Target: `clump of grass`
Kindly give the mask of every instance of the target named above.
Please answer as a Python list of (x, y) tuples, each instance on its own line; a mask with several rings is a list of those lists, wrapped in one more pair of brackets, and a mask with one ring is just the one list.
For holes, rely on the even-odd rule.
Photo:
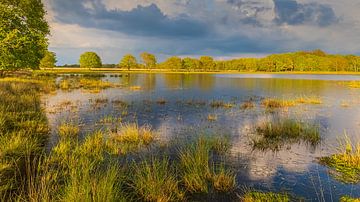
[(110, 116), (112, 115), (108, 115), (103, 117), (99, 120), (99, 123), (104, 124), (109, 124), (119, 122), (123, 121), (122, 120), (122, 118), (118, 117)]
[(246, 202), (256, 202), (267, 201), (286, 202), (290, 201), (290, 199), (288, 195), (286, 194), (280, 194), (271, 192), (263, 193), (265, 192), (249, 191), (251, 192), (247, 192), (244, 196), (241, 197), (241, 201)]
[(113, 153), (122, 154), (129, 152), (135, 151), (141, 147), (142, 146), (147, 146), (154, 142), (156, 135), (154, 131), (152, 131), (151, 127), (146, 125), (141, 127), (140, 127), (136, 124), (123, 124), (118, 130), (118, 131), (114, 133), (110, 136), (110, 140), (108, 143), (110, 148), (112, 148), (113, 152)]
[(242, 103), (240, 107), (242, 110), (251, 109), (255, 107), (255, 104), (251, 101), (247, 101), (243, 103)]
[(322, 100), (318, 97), (305, 97), (307, 96), (303, 97), (304, 96), (300, 97), (294, 100), (298, 103), (305, 104), (322, 104)]
[(99, 105), (100, 104), (104, 104), (108, 103), (108, 99), (106, 98), (96, 98), (94, 101), (95, 104)]
[(170, 201), (180, 201), (184, 200), (185, 193), (180, 188), (178, 180), (176, 178), (176, 174), (170, 164), (168, 159), (163, 159), (161, 160), (157, 159), (153, 159), (149, 161), (145, 160), (139, 164), (134, 164), (131, 169), (134, 171), (132, 179), (132, 187), (142, 200), (147, 201), (161, 201), (165, 202)]
[(208, 114), (207, 119), (209, 121), (217, 121), (218, 118), (216, 114)]
[(141, 90), (141, 86), (130, 86), (130, 90), (135, 91)]
[(320, 160), (321, 163), (333, 169), (335, 172), (333, 173), (335, 178), (343, 182), (348, 183), (356, 183), (360, 182), (360, 143), (353, 145), (350, 140), (346, 135), (344, 140), (339, 148), (339, 153), (332, 155), (328, 157), (322, 157)]
[(160, 105), (164, 105), (168, 102), (163, 98), (161, 98), (157, 100), (156, 103)]
[(112, 100), (112, 104), (113, 104), (118, 107), (122, 108), (126, 108), (130, 105), (126, 102), (121, 100)]
[(267, 109), (273, 109), (287, 107), (295, 106), (296, 104), (296, 102), (295, 101), (279, 99), (269, 98), (267, 98), (263, 100), (261, 104)]
[(213, 172), (215, 169), (211, 163), (211, 151), (214, 151), (215, 148), (219, 149), (219, 147), (214, 146), (214, 142), (211, 138), (207, 138), (203, 136), (201, 136), (193, 143), (183, 148), (179, 151), (180, 164), (180, 168), (182, 172), (182, 181), (187, 191), (191, 193), (208, 193), (212, 188), (220, 192), (225, 191), (225, 190), (230, 191), (233, 187), (233, 183), (234, 175), (230, 172), (222, 168), (217, 172)]
[(230, 193), (234, 191), (236, 187), (235, 175), (233, 172), (229, 171), (224, 168), (224, 165), (221, 165), (218, 171), (214, 171), (212, 178), (213, 184), (214, 189), (218, 192), (226, 193)]
[(292, 119), (284, 119), (286, 120), (281, 120), (273, 122), (267, 122), (263, 123), (256, 128), (256, 133), (259, 138), (253, 140), (253, 147), (254, 149), (279, 151), (284, 145), (302, 142), (308, 143), (312, 145), (312, 146), (316, 146), (320, 142), (321, 138), (319, 130), (319, 127), (310, 124), (306, 124)]
[(360, 82), (358, 81), (350, 81), (352, 82), (348, 82), (347, 85), (349, 88), (360, 88)]
[(211, 179), (211, 172), (210, 168), (209, 163), (210, 158), (209, 157), (210, 147), (204, 138), (200, 138), (196, 142), (188, 146), (180, 151), (180, 161), (181, 169), (183, 172), (183, 182), (187, 190), (191, 193), (208, 193), (208, 180)]
[(212, 101), (210, 104), (211, 107), (214, 108), (231, 108), (235, 105), (232, 103), (227, 103), (223, 101)]
[(65, 138), (73, 138), (78, 136), (80, 131), (79, 126), (72, 124), (66, 123), (62, 123), (58, 128), (58, 133), (60, 137)]
[(343, 196), (340, 198), (340, 202), (360, 202), (360, 198), (353, 198), (349, 196)]

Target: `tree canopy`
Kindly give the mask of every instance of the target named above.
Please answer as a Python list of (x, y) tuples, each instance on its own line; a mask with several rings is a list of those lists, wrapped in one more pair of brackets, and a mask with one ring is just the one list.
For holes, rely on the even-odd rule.
[(156, 59), (155, 55), (145, 52), (143, 53), (141, 53), (140, 56), (142, 60), (142, 61), (146, 68), (151, 69), (149, 68), (153, 68), (155, 67), (157, 63), (157, 59)]
[(125, 55), (119, 63), (119, 67), (122, 68), (127, 68), (129, 70), (132, 68), (136, 68), (138, 64), (137, 63), (136, 57), (130, 54), (126, 54), (128, 55)]
[(48, 50), (45, 54), (45, 55), (40, 62), (40, 68), (53, 68), (55, 67), (55, 63), (57, 62), (56, 58), (56, 54), (54, 52), (50, 52)]
[(49, 33), (48, 25), (44, 18), (45, 12), (41, 1), (35, 0), (0, 0), (0, 71), (21, 69), (22, 68), (30, 68), (35, 69), (39, 67), (40, 60), (42, 59), (47, 49), (47, 41), (46, 37)]
[(80, 56), (79, 63), (81, 68), (98, 68), (102, 67), (102, 65), (101, 58), (96, 54), (98, 53), (92, 52), (85, 52)]

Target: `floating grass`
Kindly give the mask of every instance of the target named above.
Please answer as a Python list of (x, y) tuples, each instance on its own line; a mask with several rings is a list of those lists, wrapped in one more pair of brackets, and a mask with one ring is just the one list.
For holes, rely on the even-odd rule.
[(285, 119), (272, 122), (267, 122), (263, 123), (256, 127), (257, 138), (254, 138), (252, 143), (254, 149), (278, 151), (282, 149), (284, 145), (297, 143), (304, 142), (309, 144), (315, 146), (320, 143), (321, 138), (318, 126), (301, 122), (296, 120), (290, 119)]
[(344, 139), (341, 144), (339, 148), (338, 147), (339, 152), (330, 156), (320, 158), (320, 162), (333, 170), (332, 174), (336, 179), (346, 183), (356, 183), (360, 182), (360, 143), (353, 145), (346, 135)]

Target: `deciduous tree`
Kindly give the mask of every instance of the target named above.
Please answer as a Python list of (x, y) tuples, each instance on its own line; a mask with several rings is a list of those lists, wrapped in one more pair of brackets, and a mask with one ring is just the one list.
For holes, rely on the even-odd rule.
[(142, 54), (140, 55), (143, 63), (146, 68), (150, 69), (155, 67), (157, 63), (157, 59), (156, 59), (155, 55), (145, 52), (144, 53), (140, 53)]
[(123, 68), (127, 68), (129, 70), (132, 68), (136, 68), (138, 64), (136, 59), (137, 58), (130, 54), (126, 54), (128, 55), (125, 55), (119, 63), (119, 67)]
[(82, 68), (98, 68), (102, 66), (101, 58), (96, 54), (98, 53), (92, 52), (86, 52), (81, 55), (79, 61), (81, 69)]
[(40, 62), (40, 68), (53, 68), (55, 67), (55, 63), (57, 62), (56, 58), (56, 54), (54, 52), (50, 52), (48, 50), (45, 54), (45, 55)]

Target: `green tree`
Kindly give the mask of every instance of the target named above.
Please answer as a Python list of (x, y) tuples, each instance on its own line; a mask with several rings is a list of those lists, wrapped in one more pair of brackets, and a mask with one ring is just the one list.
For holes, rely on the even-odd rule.
[(210, 70), (214, 69), (215, 65), (216, 65), (213, 58), (209, 56), (203, 56), (199, 58), (201, 66), (202, 69), (206, 69)]
[(81, 69), (82, 68), (98, 68), (102, 66), (101, 58), (94, 52), (86, 52), (81, 55), (79, 61)]
[(138, 64), (137, 63), (136, 57), (130, 54), (126, 54), (128, 55), (125, 55), (119, 63), (119, 67), (123, 68), (127, 68), (129, 70), (132, 68), (136, 68)]
[(181, 61), (183, 61), (183, 65), (184, 69), (191, 70), (195, 70), (199, 69), (200, 65), (200, 63), (198, 59), (190, 58), (186, 57), (188, 58), (185, 58)]
[(56, 54), (54, 52), (50, 52), (48, 50), (45, 54), (45, 55), (40, 62), (40, 68), (53, 68), (55, 67), (55, 63), (57, 62), (56, 58)]
[(46, 37), (49, 32), (47, 24), (44, 18), (44, 11), (42, 3), (32, 5), (30, 6), (41, 13), (37, 14), (27, 13), (31, 10), (24, 7), (21, 1), (0, 0), (0, 74), (3, 75), (4, 71), (11, 70), (15, 70), (23, 68), (30, 68), (35, 69), (39, 67), (40, 60), (43, 58), (47, 48), (47, 41)]
[(182, 69), (183, 67), (182, 61), (181, 58), (175, 56), (168, 58), (163, 64), (164, 68), (169, 69), (176, 69), (174, 70)]
[(157, 63), (157, 59), (156, 59), (155, 55), (145, 52), (140, 54), (142, 61), (146, 68), (150, 69), (155, 67)]

